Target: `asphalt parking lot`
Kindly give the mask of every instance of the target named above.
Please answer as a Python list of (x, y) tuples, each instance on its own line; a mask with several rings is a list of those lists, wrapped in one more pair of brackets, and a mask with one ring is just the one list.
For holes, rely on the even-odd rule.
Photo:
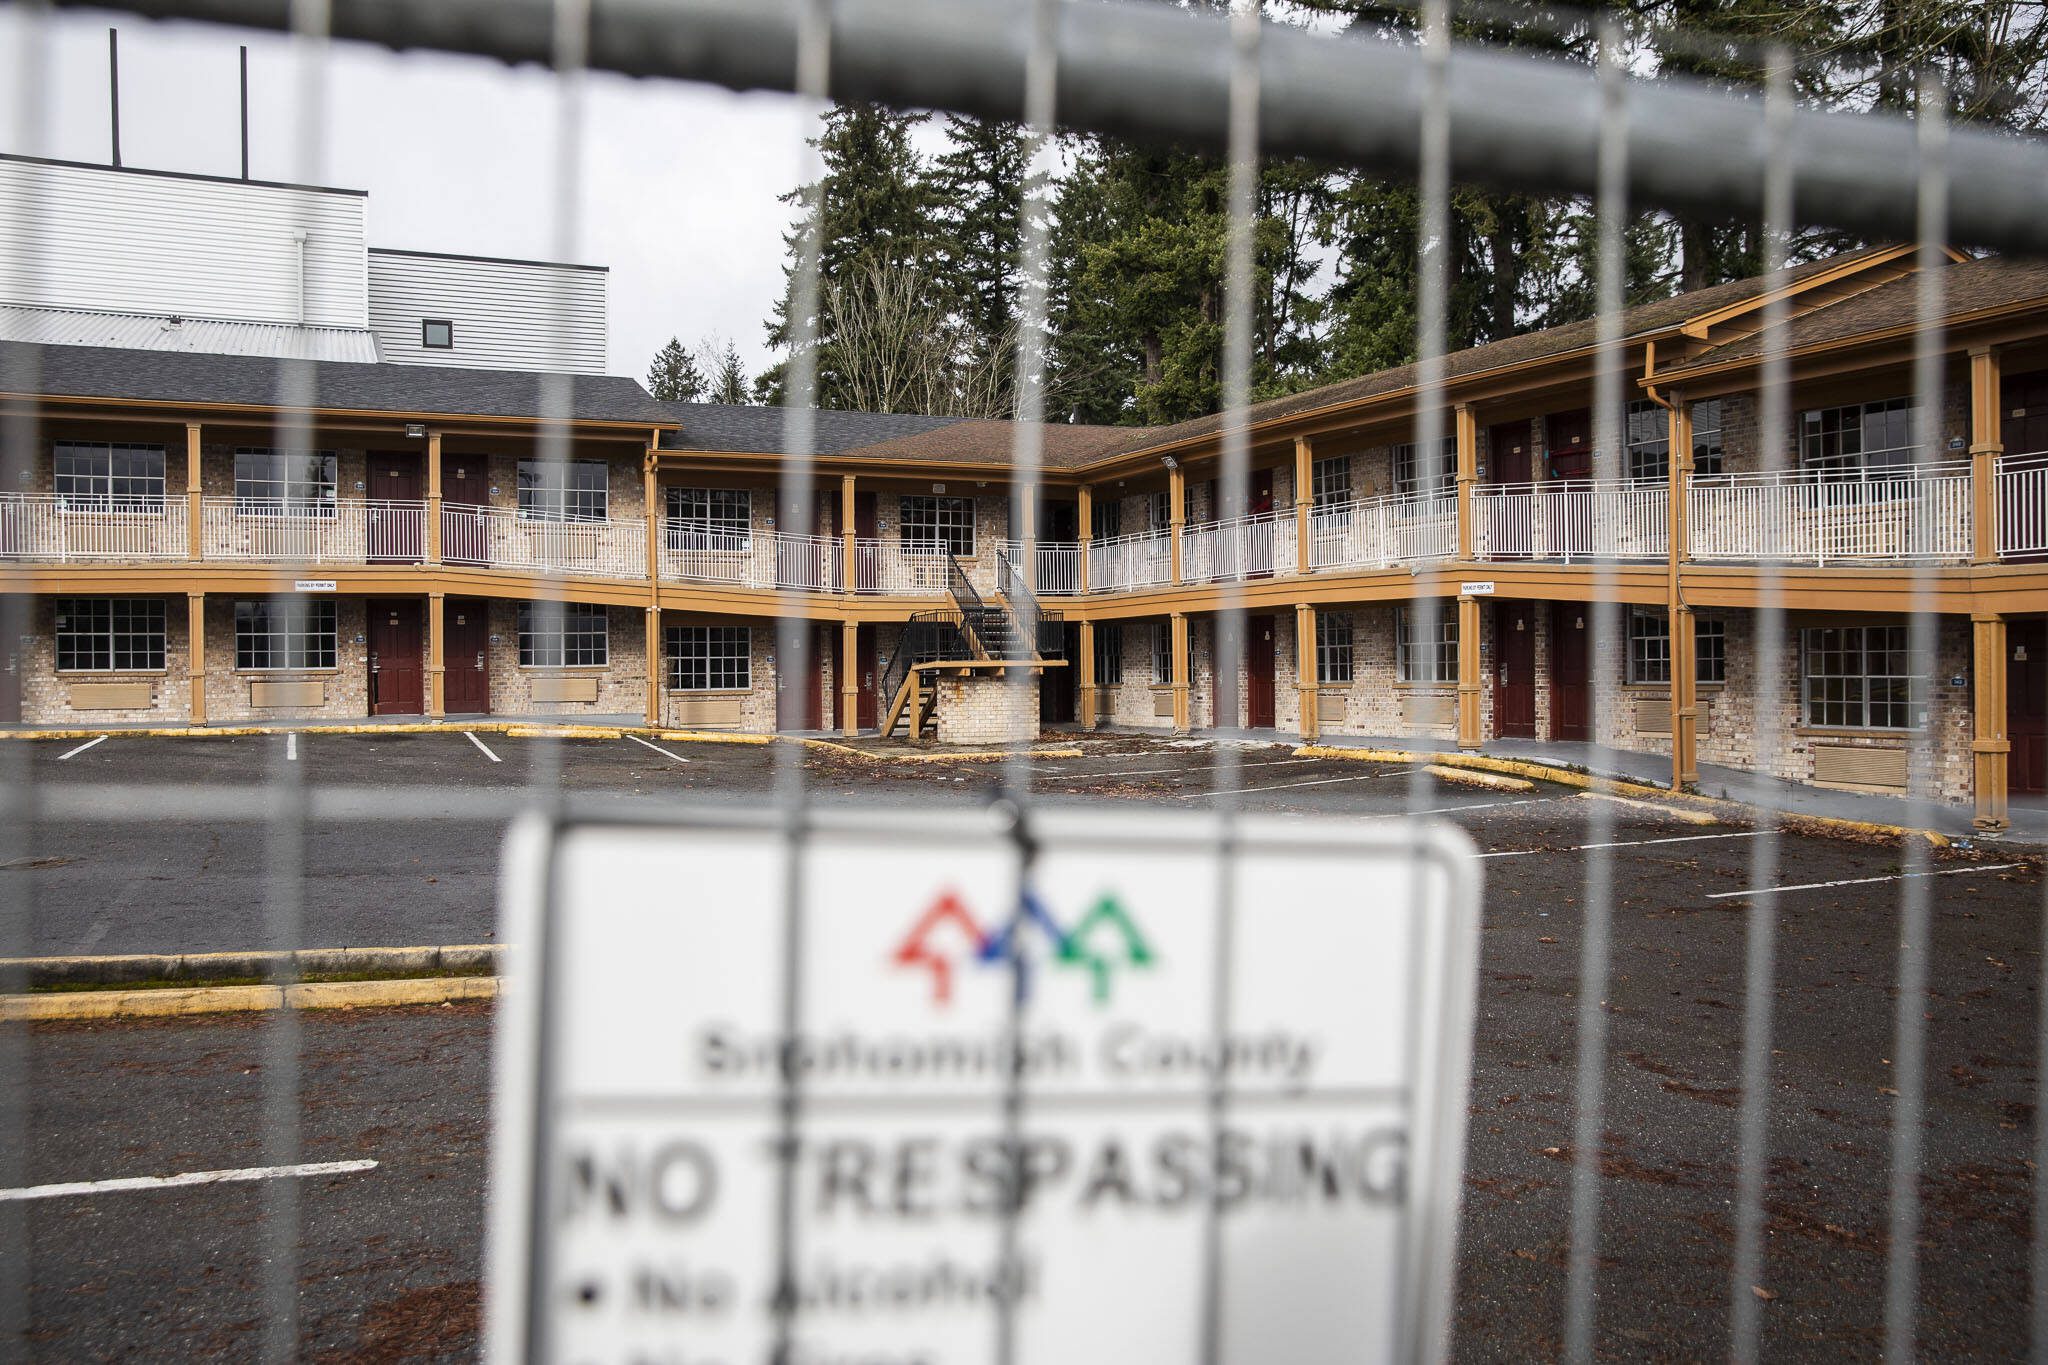
[[(1486, 854), (1487, 895), (1461, 1256), (1457, 1357), (1472, 1360), (1553, 1358), (1564, 1319), (1575, 1022), (1585, 873), (1593, 857), (1612, 858), (1615, 895), (1598, 1333), (1603, 1356), (1674, 1361), (1725, 1355), (1745, 937), (1754, 831), (1544, 787), (1522, 794), (1442, 787), (1432, 799)], [(1772, 886), (1778, 933), (1764, 1322), (1772, 1358), (1876, 1359), (1882, 1335), (1900, 848), (1788, 834)], [(305, 1160), (375, 1159), (376, 1168), (305, 1181), (299, 1271), (305, 1356), (397, 1359), (473, 1353), (491, 1016), (485, 1007), (303, 1015)], [(2023, 851), (1993, 847), (1940, 854), (1933, 871), (1920, 1313), (1923, 1354), (1940, 1360), (2025, 1355), (2043, 878)], [(515, 794), (551, 761), (539, 743), (479, 735), (498, 762), (456, 734), (300, 738), (290, 758), (280, 736), (174, 741), (38, 744), (37, 787), (96, 813), (94, 793), (133, 802), (207, 783), (260, 790), (284, 762), (313, 789), (381, 792), (390, 817), (311, 820), (299, 942), (320, 946), (475, 941), (491, 937), (498, 818), (462, 802)], [(254, 1354), (261, 1330), (262, 1196), (250, 1186), (65, 1197), (13, 1205), (28, 1220), (35, 1356)], [(23, 1183), (100, 1179), (256, 1163), (272, 1017), (23, 1028), (29, 1124)], [(268, 942), (260, 824), (72, 817), (37, 824), (34, 858), (6, 872), (40, 952), (193, 950)], [(563, 787), (619, 803), (767, 792), (775, 755), (764, 747), (570, 740), (557, 748)], [(1244, 749), (1233, 799), (1252, 809), (1395, 818), (1408, 797), (1406, 767), (1298, 758), (1276, 746)], [(1044, 799), (1100, 797), (1198, 806), (1218, 799), (1205, 750), (1112, 738), (1038, 769)], [(986, 798), (996, 774), (984, 766), (890, 765), (822, 752), (806, 759), (806, 779), (823, 799), (914, 802)]]

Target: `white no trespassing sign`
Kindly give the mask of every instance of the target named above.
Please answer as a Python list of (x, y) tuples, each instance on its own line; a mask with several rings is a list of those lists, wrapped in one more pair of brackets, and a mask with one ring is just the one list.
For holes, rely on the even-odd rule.
[(504, 885), (511, 972), (501, 1019), (486, 1355), (541, 1361), (971, 1363), (1410, 1361), (1440, 1357), (1451, 1282), (1476, 968), (1478, 865), (1464, 836), (1450, 827), (1238, 818), (1227, 858), (1219, 821), (1205, 814), (1063, 809), (1031, 816), (1032, 848), (986, 812), (818, 813), (794, 839), (774, 812), (715, 811), (679, 824), (527, 823), (512, 832)]

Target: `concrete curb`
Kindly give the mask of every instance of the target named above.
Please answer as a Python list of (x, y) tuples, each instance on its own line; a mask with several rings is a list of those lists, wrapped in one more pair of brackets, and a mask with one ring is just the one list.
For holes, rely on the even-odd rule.
[(1535, 790), (1535, 783), (1527, 779), (1438, 764), (1427, 764), (1424, 769), (1441, 780), (1462, 785), (1494, 790), (1525, 792)]
[[(891, 763), (980, 762), (999, 762), (1011, 756), (1005, 751), (969, 751), (895, 754), (874, 752), (835, 742), (813, 738), (804, 738), (800, 741), (809, 747), (851, 756), (874, 762)], [(1036, 759), (1085, 757), (1085, 751), (1079, 748), (1029, 749), (1025, 756)]]
[[(1754, 821), (1757, 813), (1754, 807), (1624, 780), (1597, 776), (1586, 772), (1546, 764), (1467, 753), (1431, 753), (1414, 751), (1303, 745), (1292, 750), (1294, 756), (1384, 762), (1418, 762), (1495, 773), (1553, 783), (1603, 795), (1644, 798), (1690, 806), (1738, 820)], [(1778, 811), (1780, 827), (1830, 837), (1897, 838), (1922, 837), (1935, 848), (1951, 847), (1950, 837), (1933, 830)]]
[(0, 1022), (46, 1022), (186, 1016), (285, 1009), (345, 1009), (450, 1003), (461, 1000), (491, 1000), (499, 993), (499, 979), (491, 975), (420, 979), (303, 983), (289, 986), (259, 985), (63, 992), (0, 996)]
[(168, 955), (147, 954), (21, 958), (0, 958), (0, 977), (12, 972), (26, 972), (30, 986), (114, 986), (131, 983), (188, 980), (201, 981), (256, 977), (375, 973), (391, 978), (428, 973), (462, 974), (473, 977), (489, 976), (500, 970), (503, 947), (497, 944), (316, 949), (289, 952), (250, 951)]

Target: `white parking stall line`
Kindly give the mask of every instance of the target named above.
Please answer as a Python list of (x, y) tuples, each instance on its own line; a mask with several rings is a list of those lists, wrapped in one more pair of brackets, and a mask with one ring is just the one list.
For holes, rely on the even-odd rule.
[(1873, 877), (1835, 880), (1775, 887), (1756, 888), (1706, 895), (1706, 899), (1725, 899), (1884, 883), (1924, 877), (1982, 874), (2018, 868), (2024, 864), (2012, 863), (1932, 870)]
[(64, 753), (59, 756), (59, 761), (68, 760), (76, 755), (86, 751), (105, 741), (109, 736), (103, 734)]
[(1179, 799), (1189, 799), (1207, 796), (1254, 793), (1300, 787), (1370, 780), (1398, 774), (1390, 772), (1381, 772), (1320, 779), (1314, 779), (1215, 791), (1201, 791), (1178, 793)]
[(287, 761), (296, 761), (298, 757), (297, 750), (297, 732), (288, 732), (286, 756)]
[(501, 758), (482, 742), (474, 732), (470, 731), (462, 732), (476, 748), (490, 761), (494, 763), (502, 762)]
[(1764, 831), (1739, 831), (1703, 835), (1675, 836), (1623, 841), (1614, 841), (1573, 846), (1561, 849), (1529, 849), (1489, 851), (1479, 854), (1479, 858), (1495, 858), (1530, 855), (1551, 852), (1569, 852), (1731, 839), (1746, 839), (1760, 837)]
[(145, 1191), (217, 1184), (250, 1182), (284, 1178), (304, 1178), (356, 1173), (374, 1169), (379, 1163), (370, 1159), (190, 1172), (161, 1176), (133, 1177), (39, 1185), (0, 1190), (0, 1203), (108, 1193)]
[(622, 737), (637, 743), (677, 763), (688, 764), (691, 760), (633, 735), (626, 735)]

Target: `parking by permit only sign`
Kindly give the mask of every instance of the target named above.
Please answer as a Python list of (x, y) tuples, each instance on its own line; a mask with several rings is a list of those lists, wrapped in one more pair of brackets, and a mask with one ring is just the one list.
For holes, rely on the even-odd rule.
[(807, 813), (798, 834), (775, 812), (710, 811), (682, 823), (526, 823), (507, 849), (505, 930), (513, 959), (501, 1022), (486, 1332), (490, 1359), (690, 1365), (748, 1362), (976, 1363), (1413, 1361), (1441, 1355), (1451, 1287), (1476, 967), (1478, 870), (1467, 841), (1446, 826), (1069, 809), (1034, 813), (1026, 829), (985, 812)]

